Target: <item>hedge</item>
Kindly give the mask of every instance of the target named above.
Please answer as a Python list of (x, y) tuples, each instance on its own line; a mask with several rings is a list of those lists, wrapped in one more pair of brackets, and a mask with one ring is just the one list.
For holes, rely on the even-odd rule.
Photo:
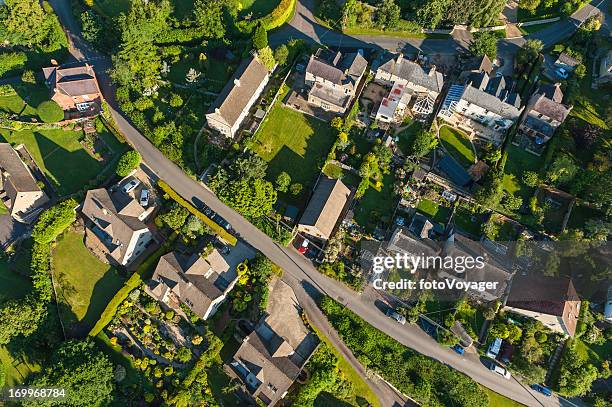
[(268, 15), (252, 21), (242, 21), (237, 24), (240, 30), (247, 33), (251, 33), (260, 22), (266, 30), (269, 31), (281, 26), (286, 23), (292, 18), (297, 2), (297, 0), (281, 0), (277, 7)]
[(79, 204), (73, 199), (68, 199), (43, 211), (34, 228), (31, 235), (35, 242), (42, 243), (50, 243), (77, 219), (75, 209)]
[(191, 213), (202, 221), (214, 232), (220, 237), (233, 246), (235, 246), (237, 242), (237, 238), (231, 234), (207, 216), (198, 210), (190, 203), (184, 199), (166, 183), (160, 179), (158, 182), (158, 186), (176, 202), (187, 209)]
[(153, 273), (154, 266), (162, 255), (166, 254), (169, 250), (177, 236), (176, 231), (168, 239), (165, 243), (142, 263), (131, 277), (125, 282), (123, 286), (108, 303), (105, 309), (96, 323), (89, 333), (89, 336), (96, 337), (103, 329), (114, 317), (120, 304), (125, 300), (130, 292), (140, 286), (143, 281), (151, 277)]

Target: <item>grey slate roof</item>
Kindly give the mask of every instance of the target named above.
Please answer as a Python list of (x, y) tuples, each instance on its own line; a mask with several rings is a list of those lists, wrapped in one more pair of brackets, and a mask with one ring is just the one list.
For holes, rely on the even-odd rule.
[(560, 53), (556, 61), (555, 60), (555, 64), (561, 63), (562, 64), (568, 65), (570, 67), (575, 67), (581, 63), (576, 59), (564, 52), (563, 52), (561, 53)]
[(0, 171), (5, 172), (6, 174), (5, 182), (7, 181), (11, 183), (15, 191), (20, 192), (25, 192), (40, 191), (39, 187), (29, 170), (22, 161), (17, 153), (9, 143), (0, 143)]
[[(204, 259), (197, 254), (188, 257), (172, 252), (161, 257), (149, 285), (152, 294), (160, 300), (169, 289), (195, 313), (201, 316), (205, 315), (212, 301), (222, 296), (231, 282), (224, 279), (230, 266), (226, 263), (210, 261), (208, 257)], [(215, 249), (209, 256), (215, 258), (220, 256)]]
[(91, 220), (97, 228), (104, 232), (105, 239), (97, 233), (103, 243), (105, 244), (113, 258), (120, 262), (123, 258), (134, 233), (148, 228), (145, 224), (138, 219), (137, 210), (133, 205), (137, 205), (142, 209), (138, 203), (120, 191), (115, 192), (111, 195), (106, 189), (101, 188), (87, 191), (82, 210), (82, 214)]
[(357, 87), (357, 82), (364, 72), (367, 66), (367, 62), (363, 56), (359, 53), (348, 53), (344, 54), (331, 52), (321, 48), (313, 55), (311, 55), (309, 62), (306, 68), (306, 72), (338, 85), (353, 87)]
[(424, 87), (429, 90), (437, 92), (440, 92), (443, 86), (443, 76), (441, 72), (435, 71), (427, 71), (418, 64), (407, 59), (400, 55), (397, 57), (390, 55), (388, 60), (381, 65), (380, 65), (378, 69), (387, 72), (411, 82)]
[(463, 100), (481, 107), (497, 114), (504, 118), (511, 119), (515, 119), (520, 115), (520, 110), (515, 106), (518, 97), (514, 96), (509, 101), (514, 102), (514, 104), (507, 103), (492, 95), (472, 86), (466, 86), (462, 98)]
[(269, 73), (268, 69), (262, 64), (256, 56), (252, 56), (241, 63), (232, 77), (225, 86), (210, 108), (208, 113), (214, 113), (218, 109), (220, 115), (230, 127), (234, 125), (252, 97), (261, 84), (266, 78)]
[(536, 93), (545, 95), (549, 99), (557, 103), (561, 103), (563, 99), (563, 93), (560, 87), (560, 83), (553, 84), (555, 85), (549, 84), (541, 84), (538, 88)]

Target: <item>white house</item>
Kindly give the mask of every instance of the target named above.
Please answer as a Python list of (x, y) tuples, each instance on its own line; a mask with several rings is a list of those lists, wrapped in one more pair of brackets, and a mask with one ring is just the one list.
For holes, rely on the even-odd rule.
[[(433, 65), (427, 69), (412, 61), (406, 59), (400, 54), (396, 57), (390, 54), (376, 70), (374, 79), (378, 83), (392, 87), (390, 93), (382, 102), (376, 115), (376, 119), (385, 122), (395, 121), (402, 118), (406, 107), (411, 103), (413, 112), (418, 115), (427, 115), (433, 112), (435, 102), (443, 87), (443, 75)], [(393, 108), (393, 114), (389, 114)]]
[(258, 57), (255, 55), (243, 61), (217, 98), (211, 106), (206, 116), (207, 123), (210, 128), (218, 131), (228, 137), (234, 137), (243, 121), (251, 108), (258, 98), (268, 82), (270, 73), (268, 69), (261, 63)]
[(519, 95), (510, 91), (511, 87), (503, 77), (490, 78), (486, 72), (471, 72), (465, 84), (454, 84), (450, 87), (441, 107), (438, 117), (454, 126), (459, 128), (469, 133), (470, 137), (500, 145), (506, 132), (519, 117), (523, 109)]

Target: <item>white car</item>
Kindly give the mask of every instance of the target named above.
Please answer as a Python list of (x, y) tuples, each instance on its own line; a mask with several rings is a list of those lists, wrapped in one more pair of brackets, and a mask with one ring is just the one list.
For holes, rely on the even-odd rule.
[(136, 179), (133, 179), (123, 186), (123, 190), (126, 194), (132, 191), (139, 185), (140, 185), (140, 181)]
[(494, 372), (507, 379), (510, 379), (511, 375), (509, 371), (505, 368), (501, 366), (500, 366), (494, 362), (492, 362), (488, 369)]
[(140, 198), (140, 205), (144, 207), (148, 206), (150, 197), (150, 192), (148, 189), (144, 189), (141, 191)]
[(569, 75), (569, 72), (563, 68), (558, 68), (555, 72), (560, 78), (567, 79)]

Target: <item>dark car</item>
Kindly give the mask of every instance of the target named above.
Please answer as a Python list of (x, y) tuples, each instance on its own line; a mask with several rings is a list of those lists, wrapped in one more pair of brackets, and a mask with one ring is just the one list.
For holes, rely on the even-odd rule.
[(391, 318), (395, 320), (399, 323), (403, 325), (407, 324), (406, 323), (406, 318), (391, 308), (390, 308), (386, 311), (386, 315)]
[(548, 388), (544, 386), (538, 384), (534, 384), (530, 387), (534, 390), (545, 395), (546, 396), (550, 396), (552, 395), (552, 391)]
[(463, 347), (461, 345), (457, 344), (450, 348), (455, 351), (457, 354), (462, 355), (463, 355), (465, 351)]

